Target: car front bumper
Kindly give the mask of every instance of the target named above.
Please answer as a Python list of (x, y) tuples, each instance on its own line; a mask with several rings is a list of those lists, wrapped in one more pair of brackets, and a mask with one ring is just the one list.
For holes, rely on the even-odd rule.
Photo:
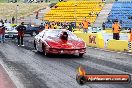
[(47, 51), (47, 53), (54, 54), (68, 54), (72, 55), (77, 54), (82, 54), (86, 53), (86, 49), (85, 48), (83, 49), (61, 49), (49, 48)]
[(5, 38), (17, 38), (18, 34), (5, 34)]

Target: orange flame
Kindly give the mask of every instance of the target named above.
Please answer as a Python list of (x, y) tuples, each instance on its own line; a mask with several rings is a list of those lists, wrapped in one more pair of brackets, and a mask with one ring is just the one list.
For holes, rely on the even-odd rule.
[(86, 71), (80, 66), (78, 69), (79, 75), (83, 76), (86, 75)]

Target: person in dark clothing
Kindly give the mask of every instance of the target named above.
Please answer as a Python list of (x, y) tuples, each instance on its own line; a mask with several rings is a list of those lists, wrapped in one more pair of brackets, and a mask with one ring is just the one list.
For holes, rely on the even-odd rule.
[(132, 19), (132, 16), (129, 16), (128, 19)]
[(18, 0), (14, 0), (14, 3), (18, 2), (16, 1)]
[(63, 23), (61, 21), (60, 26), (62, 30), (63, 28)]
[(64, 41), (65, 43), (68, 39), (68, 33), (64, 31), (63, 31), (61, 35), (60, 34), (60, 39)]
[(105, 22), (103, 22), (102, 27), (104, 31), (105, 29)]
[(58, 26), (60, 26), (60, 22), (58, 20), (57, 25)]
[(120, 22), (121, 25), (123, 23), (121, 19)]
[(50, 28), (53, 29), (54, 29), (54, 26), (55, 24), (53, 20), (51, 24), (50, 22)]
[(2, 18), (0, 21), (3, 25), (4, 22)]
[(7, 19), (5, 19), (5, 23), (7, 23)]
[(40, 0), (41, 4), (43, 1), (44, 0)]
[(72, 24), (70, 22), (68, 25), (68, 30), (72, 32)]
[(118, 40), (119, 40), (120, 36), (119, 33), (120, 35), (121, 28), (120, 23), (119, 25), (117, 18), (112, 26), (113, 32), (113, 39)]
[(49, 25), (50, 24), (46, 23), (44, 29), (49, 29)]
[(3, 23), (1, 27), (0, 25), (0, 42), (3, 42), (4, 44), (5, 40), (5, 31), (6, 27), (5, 29), (4, 25)]
[(42, 22), (41, 25), (39, 27), (39, 32), (43, 31), (44, 30), (44, 26)]
[(12, 20), (13, 25), (15, 23), (15, 19), (13, 15)]
[(63, 25), (64, 30), (67, 26), (67, 22), (64, 22)]
[(36, 14), (36, 19), (38, 19), (39, 11), (37, 11)]
[(24, 22), (22, 22), (21, 25), (20, 24), (17, 28), (18, 34), (18, 46), (20, 46), (20, 39), (21, 41), (21, 46), (24, 46), (23, 42), (24, 32), (26, 29), (25, 25), (24, 27)]
[(106, 19), (109, 21), (106, 22), (110, 23), (111, 22), (110, 19)]

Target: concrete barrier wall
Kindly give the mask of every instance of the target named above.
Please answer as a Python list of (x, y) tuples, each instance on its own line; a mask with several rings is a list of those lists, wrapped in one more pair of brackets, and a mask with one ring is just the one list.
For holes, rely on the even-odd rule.
[[(101, 48), (105, 48), (110, 50), (119, 51), (128, 51), (128, 44), (129, 34), (122, 34), (124, 33), (120, 34), (120, 39), (122, 40), (113, 40), (113, 34), (107, 33), (109, 34), (105, 33), (104, 34), (102, 33), (89, 33), (75, 32), (74, 34), (78, 36), (80, 38), (84, 40), (88, 46)], [(131, 48), (132, 50), (132, 47)]]
[(102, 48), (104, 48), (104, 41), (102, 35), (103, 34), (97, 33), (73, 33), (76, 35), (80, 38), (84, 40), (88, 46)]
[[(104, 43), (105, 47), (107, 47), (108, 41), (108, 40), (113, 39), (113, 34), (111, 33), (102, 33), (103, 39), (104, 39)], [(126, 34), (120, 33), (120, 40), (128, 40), (129, 37), (128, 34)]]
[(102, 35), (103, 34), (97, 33), (88, 33), (88, 43), (87, 41), (88, 46), (96, 47), (100, 48), (104, 48), (104, 41)]
[(109, 40), (107, 45), (107, 49), (117, 51), (128, 51), (128, 41), (126, 40)]

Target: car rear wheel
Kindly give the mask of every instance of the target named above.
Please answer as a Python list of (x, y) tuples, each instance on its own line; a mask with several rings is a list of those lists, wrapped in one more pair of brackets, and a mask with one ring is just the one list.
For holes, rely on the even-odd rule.
[(46, 50), (46, 47), (43, 43), (42, 45), (42, 49), (45, 56), (49, 56), (49, 54)]
[(82, 54), (79, 54), (79, 57), (83, 57), (84, 53), (80, 53)]
[(36, 43), (34, 39), (34, 47), (36, 50)]
[(34, 39), (34, 47), (37, 52), (39, 52), (38, 46), (35, 41)]

